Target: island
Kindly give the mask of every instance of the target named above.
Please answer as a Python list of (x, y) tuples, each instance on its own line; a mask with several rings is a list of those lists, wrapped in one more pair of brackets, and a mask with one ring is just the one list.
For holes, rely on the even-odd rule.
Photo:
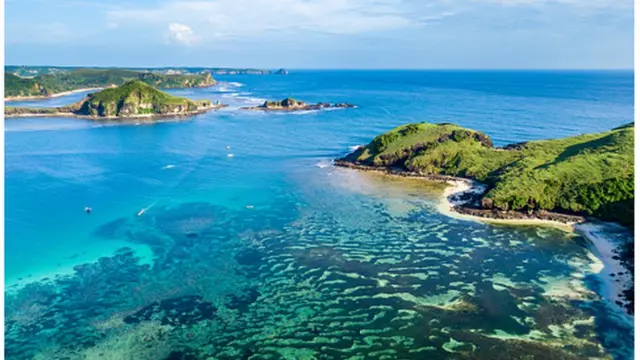
[(96, 71), (102, 71), (116, 69), (126, 71), (139, 72), (147, 72), (167, 75), (186, 74), (202, 74), (209, 73), (219, 75), (265, 75), (274, 74), (274, 71), (267, 69), (245, 68), (198, 67), (157, 67), (135, 68), (130, 67), (126, 68), (84, 67), (62, 66), (36, 66), (14, 65), (5, 65), (5, 73), (11, 73), (23, 77), (33, 77), (46, 74), (52, 75), (71, 72), (83, 69), (88, 69)]
[(19, 76), (11, 72), (5, 71), (5, 101), (44, 98), (65, 95), (73, 92), (93, 90), (97, 90), (111, 86), (117, 86), (136, 79), (158, 88), (188, 88), (207, 87), (217, 84), (210, 73), (200, 74), (164, 74), (118, 69), (107, 69), (80, 68), (69, 70), (60, 70), (49, 73), (42, 73), (32, 77)]
[(348, 103), (323, 103), (309, 104), (289, 97), (280, 101), (265, 101), (262, 105), (251, 107), (243, 107), (239, 109), (246, 110), (277, 111), (299, 111), (318, 110), (334, 108), (353, 108), (356, 106)]
[(558, 220), (574, 220), (573, 216), (594, 216), (604, 220), (617, 222), (625, 226), (633, 226), (634, 175), (634, 124), (629, 124), (601, 133), (582, 135), (559, 139), (536, 141), (509, 145), (499, 148), (494, 147), (490, 138), (483, 133), (448, 123), (437, 124), (419, 123), (401, 126), (374, 138), (371, 143), (336, 161), (335, 165), (367, 170), (380, 170), (412, 176), (426, 176), (434, 179), (449, 180), (453, 177), (476, 180), (486, 186), (476, 197), (456, 207), (457, 211), (484, 217), (536, 217), (547, 219), (557, 213)]
[(289, 74), (288, 70), (287, 70), (283, 68), (280, 69), (275, 72), (276, 75), (287, 75)]
[(82, 100), (74, 104), (62, 107), (48, 108), (5, 107), (5, 117), (21, 117), (34, 116), (57, 117), (75, 117), (93, 119), (119, 119), (142, 118), (152, 119), (162, 117), (187, 116), (202, 113), (209, 110), (217, 109), (226, 106), (218, 103), (214, 104), (208, 100), (193, 101), (185, 98), (174, 96), (158, 90), (140, 80), (132, 80), (120, 86), (109, 88), (89, 95)]
[(376, 137), (370, 143), (335, 161), (335, 165), (359, 170), (380, 172), (397, 176), (418, 177), (455, 185), (446, 200), (445, 212), (486, 221), (529, 224), (534, 223), (567, 224), (567, 228), (579, 233), (590, 239), (596, 248), (605, 243), (604, 248), (614, 248), (603, 252), (603, 262), (614, 265), (609, 268), (627, 269), (623, 272), (604, 274), (609, 278), (630, 277), (631, 281), (612, 295), (615, 302), (629, 312), (633, 313), (633, 286), (634, 242), (617, 244), (609, 243), (591, 230), (595, 226), (606, 226), (602, 221), (616, 223), (632, 231), (634, 223), (634, 122), (608, 131), (556, 139), (534, 141), (495, 147), (490, 137), (481, 132), (449, 123), (432, 124), (423, 122), (400, 126)]

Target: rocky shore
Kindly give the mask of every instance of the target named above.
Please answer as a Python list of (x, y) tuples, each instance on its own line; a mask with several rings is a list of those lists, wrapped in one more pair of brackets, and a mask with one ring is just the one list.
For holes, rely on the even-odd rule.
[(301, 111), (318, 110), (336, 108), (353, 108), (356, 106), (348, 103), (322, 103), (310, 104), (290, 98), (287, 98), (280, 101), (265, 101), (262, 105), (251, 107), (243, 107), (239, 109), (246, 110), (275, 111)]
[[(529, 212), (509, 210), (505, 211), (494, 208), (482, 208), (483, 198), (487, 189), (485, 185), (469, 179), (443, 175), (433, 174), (423, 174), (402, 169), (403, 168), (380, 167), (357, 164), (344, 159), (338, 159), (334, 161), (334, 166), (345, 167), (362, 171), (370, 171), (382, 173), (389, 175), (404, 177), (411, 177), (450, 184), (457, 182), (475, 183), (477, 186), (471, 186), (463, 191), (451, 194), (449, 201), (453, 204), (452, 210), (463, 215), (467, 215), (479, 218), (501, 220), (534, 220), (551, 221), (566, 224), (574, 224), (586, 221), (585, 217), (578, 215), (553, 212), (542, 210)], [(485, 200), (484, 205), (488, 204)]]

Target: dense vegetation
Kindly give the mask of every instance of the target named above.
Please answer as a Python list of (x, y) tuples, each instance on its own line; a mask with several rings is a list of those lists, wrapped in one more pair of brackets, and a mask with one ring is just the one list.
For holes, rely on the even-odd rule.
[(42, 74), (29, 78), (22, 78), (9, 72), (5, 72), (5, 97), (32, 96), (49, 96), (61, 92), (85, 88), (104, 87), (112, 85), (121, 85), (128, 81), (137, 79), (159, 88), (200, 87), (214, 85), (215, 81), (210, 74), (192, 74), (188, 75), (174, 74), (170, 75), (149, 73), (120, 69), (86, 69), (81, 68), (68, 71), (63, 71), (50, 74)]
[(34, 79), (30, 78), (22, 78), (15, 75), (9, 73), (5, 73), (5, 97), (12, 96), (22, 96), (45, 95), (46, 91), (40, 88), (40, 86)]
[(42, 109), (36, 108), (23, 108), (9, 107), (5, 108), (5, 115), (20, 115), (24, 114), (41, 115), (54, 115), (58, 113), (70, 113), (81, 116), (102, 117), (132, 117), (146, 115), (178, 115), (191, 113), (211, 107), (211, 102), (207, 100), (196, 101), (174, 96), (158, 90), (140, 80), (133, 80), (119, 86), (88, 95), (85, 99), (75, 104), (63, 107)]
[(536, 141), (508, 146), (504, 148), (494, 148), (489, 137), (482, 133), (452, 124), (435, 124), (421, 123), (401, 126), (377, 137), (367, 146), (349, 155), (346, 159), (357, 164), (386, 167), (397, 167), (426, 174), (438, 174), (471, 178), (488, 183), (489, 189), (482, 201), (483, 207), (504, 210), (549, 210), (590, 215), (632, 226), (633, 222), (634, 176), (634, 125), (630, 124), (605, 132), (551, 140)]

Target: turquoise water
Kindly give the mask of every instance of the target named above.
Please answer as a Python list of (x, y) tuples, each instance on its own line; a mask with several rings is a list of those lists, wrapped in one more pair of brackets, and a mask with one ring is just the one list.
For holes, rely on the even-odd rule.
[[(330, 161), (387, 129), (412, 121), (453, 122), (487, 132), (497, 145), (611, 129), (633, 119), (633, 74), (629, 72), (475, 72), (303, 71), (284, 76), (226, 76), (218, 87), (170, 91), (189, 98), (219, 100), (231, 107), (180, 121), (148, 125), (99, 123), (75, 119), (14, 119), (5, 121), (6, 276), (7, 290), (6, 354), (8, 358), (99, 358), (129, 359), (200, 358), (452, 358), (509, 359), (526, 354), (537, 358), (630, 358), (634, 328), (599, 296), (598, 265), (582, 238), (549, 228), (493, 226), (449, 218), (435, 211), (443, 190), (441, 185), (394, 179), (333, 168)], [(308, 101), (350, 102), (359, 108), (292, 114), (242, 112), (238, 108), (288, 96)], [(33, 106), (56, 106), (79, 99), (77, 95), (29, 103)], [(82, 212), (85, 205), (94, 208), (90, 216)]]

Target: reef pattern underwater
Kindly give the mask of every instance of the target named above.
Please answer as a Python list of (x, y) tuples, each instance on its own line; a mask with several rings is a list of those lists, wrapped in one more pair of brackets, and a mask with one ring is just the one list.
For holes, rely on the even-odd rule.
[(98, 261), (77, 266), (74, 274), (32, 283), (6, 294), (5, 355), (7, 359), (480, 359), (627, 359), (633, 356), (633, 326), (623, 323), (594, 290), (598, 286), (592, 270), (594, 260), (581, 237), (550, 228), (495, 226), (449, 218), (434, 211), (435, 195), (421, 195), (414, 187), (399, 195), (378, 196), (337, 186), (311, 187), (310, 191), (274, 193), (272, 205), (232, 208), (206, 202), (159, 204), (141, 216), (131, 215), (116, 219), (94, 230), (103, 240), (122, 239), (151, 247), (153, 259), (143, 259), (128, 247)]

